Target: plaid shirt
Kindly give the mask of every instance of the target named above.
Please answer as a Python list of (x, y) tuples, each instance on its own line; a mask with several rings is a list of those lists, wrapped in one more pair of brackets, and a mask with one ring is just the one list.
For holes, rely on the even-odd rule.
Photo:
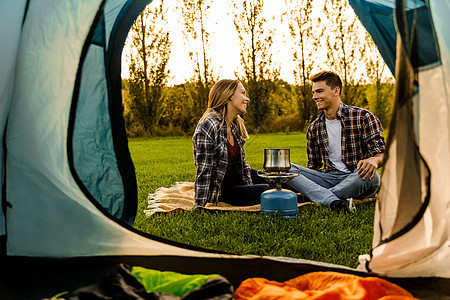
[[(383, 152), (385, 148), (385, 141), (381, 134), (383, 130), (380, 120), (368, 110), (352, 106), (346, 105), (341, 102), (337, 114), (337, 119), (341, 122), (342, 130), (342, 160), (349, 170), (352, 171), (356, 168), (358, 161), (371, 157)], [(323, 166), (324, 172), (333, 168), (329, 158), (329, 147), (324, 114), (322, 110), (316, 119), (309, 126), (307, 132), (307, 142), (308, 168), (319, 170)]]
[[(195, 165), (197, 169), (196, 173), (195, 190), (195, 200), (197, 205), (203, 206), (208, 202), (218, 203), (221, 195), (221, 185), (227, 169), (228, 161), (227, 138), (227, 128), (226, 123), (219, 129), (222, 119), (218, 117), (210, 115), (197, 125), (196, 129), (193, 136), (193, 152)], [(250, 172), (251, 168), (245, 161), (244, 142), (239, 135), (236, 124), (233, 122), (231, 125), (231, 130), (234, 137), (240, 148), (240, 164), (242, 167), (239, 176), (242, 176), (244, 183), (248, 185), (252, 184)]]

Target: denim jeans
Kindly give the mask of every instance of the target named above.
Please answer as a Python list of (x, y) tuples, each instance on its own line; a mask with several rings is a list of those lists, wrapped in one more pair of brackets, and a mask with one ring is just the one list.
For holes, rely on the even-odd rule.
[(251, 176), (253, 184), (251, 185), (238, 185), (234, 184), (230, 185), (222, 185), (221, 197), (220, 201), (236, 206), (248, 206), (253, 205), (260, 204), (260, 197), (263, 192), (270, 189), (270, 187), (266, 181), (262, 178), (257, 175), (257, 170), (251, 168)]
[(336, 170), (332, 170), (325, 172), (310, 169), (293, 164), (291, 164), (290, 172), (295, 172), (300, 171), (300, 175), (290, 180), (287, 184), (300, 193), (314, 202), (329, 206), (333, 201), (342, 199), (353, 198), (358, 198), (360, 199), (372, 197), (375, 195), (380, 185), (380, 177), (377, 171), (375, 175), (370, 181), (368, 178), (364, 180), (358, 176), (358, 170), (348, 173), (343, 172)]

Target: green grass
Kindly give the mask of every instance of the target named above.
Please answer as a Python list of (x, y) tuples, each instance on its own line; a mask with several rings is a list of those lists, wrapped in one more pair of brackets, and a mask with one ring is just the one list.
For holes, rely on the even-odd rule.
[[(147, 217), (142, 211), (147, 208), (147, 196), (161, 186), (168, 187), (178, 181), (195, 181), (195, 170), (192, 154), (192, 143), (190, 138), (178, 137), (177, 138), (145, 139), (131, 139), (129, 144), (136, 171), (139, 201), (138, 212), (134, 227), (145, 232), (187, 244), (231, 253), (290, 257), (308, 259), (354, 267), (358, 266), (358, 255), (370, 252), (373, 232), (374, 203), (358, 204), (356, 214), (332, 211), (328, 208), (309, 205), (301, 207), (297, 219), (291, 220), (264, 217), (258, 213), (248, 213), (238, 212), (222, 213), (198, 211), (164, 214), (157, 214)], [(264, 148), (285, 147), (291, 149), (291, 162), (306, 165), (305, 134), (257, 134), (250, 137), (246, 144), (247, 161), (253, 168), (262, 169)]]

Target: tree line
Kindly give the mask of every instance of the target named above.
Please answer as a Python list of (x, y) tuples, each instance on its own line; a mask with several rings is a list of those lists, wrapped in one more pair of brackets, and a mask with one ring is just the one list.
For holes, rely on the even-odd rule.
[[(288, 83), (280, 77), (280, 69), (274, 62), (273, 52), (275, 28), (270, 28), (263, 14), (264, 0), (231, 0), (233, 21), (239, 44), (241, 66), (234, 74), (243, 84), (251, 100), (247, 113), (244, 117), (249, 132), (271, 132), (304, 131), (317, 114), (317, 107), (313, 100), (309, 78), (315, 70), (324, 69), (336, 71), (343, 80), (342, 101), (347, 104), (368, 108), (380, 118), (384, 127), (388, 126), (392, 108), (393, 79), (380, 55), (374, 43), (357, 18), (346, 0), (325, 0), (318, 13), (313, 0), (286, 0), (278, 3), (283, 7), (279, 22), (288, 29), (292, 54), (292, 71), (294, 82)], [(176, 7), (182, 17), (181, 24), (184, 42), (188, 48), (194, 76), (181, 84), (168, 86), (169, 71), (168, 66), (172, 48), (171, 34), (167, 25), (168, 9), (164, 0), (155, 0), (139, 16), (130, 30), (128, 39), (131, 50), (129, 56), (129, 78), (123, 80), (122, 85), (125, 123), (129, 136), (181, 135), (192, 134), (199, 119), (207, 106), (209, 89), (219, 79), (212, 67), (210, 33), (207, 22), (211, 16), (212, 0), (178, 0)]]

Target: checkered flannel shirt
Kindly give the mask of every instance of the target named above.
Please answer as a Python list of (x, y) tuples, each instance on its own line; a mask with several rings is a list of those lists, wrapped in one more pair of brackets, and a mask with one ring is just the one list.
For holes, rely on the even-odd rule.
[[(371, 157), (383, 152), (385, 148), (385, 140), (381, 134), (383, 130), (380, 120), (368, 110), (352, 106), (346, 105), (341, 102), (337, 114), (337, 119), (341, 122), (342, 130), (342, 160), (351, 172), (356, 168), (358, 161)], [(329, 159), (329, 148), (327, 132), (326, 133), (325, 116), (322, 110), (316, 119), (310, 125), (307, 131), (307, 150), (308, 160), (307, 167), (318, 170), (322, 168), (326, 171), (333, 169), (332, 164)]]
[[(227, 169), (228, 161), (227, 138), (227, 130), (226, 123), (219, 129), (222, 119), (214, 116), (209, 116), (200, 123), (197, 126), (193, 136), (193, 147), (194, 161), (196, 166), (195, 197), (196, 205), (203, 206), (208, 202), (218, 203), (221, 195), (221, 185)], [(252, 184), (251, 177), (251, 167), (245, 162), (244, 142), (239, 135), (236, 124), (233, 122), (231, 126), (232, 133), (240, 148), (240, 159), (242, 168), (241, 175), (245, 184)]]

